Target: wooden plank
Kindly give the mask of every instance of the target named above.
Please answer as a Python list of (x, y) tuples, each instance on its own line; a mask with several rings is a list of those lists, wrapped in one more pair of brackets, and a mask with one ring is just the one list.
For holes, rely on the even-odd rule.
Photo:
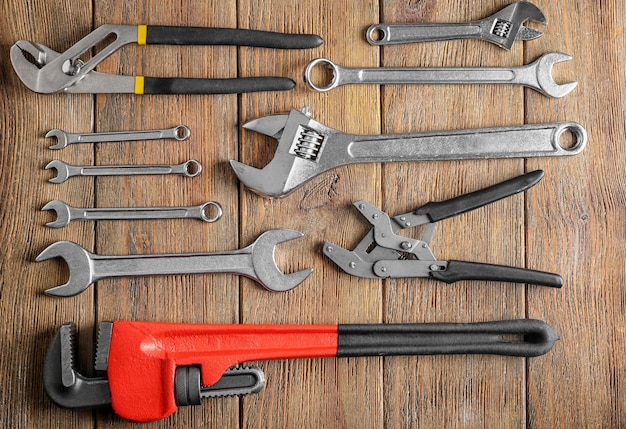
[[(325, 239), (347, 247), (355, 245), (365, 231), (365, 226), (351, 206), (351, 201), (366, 198), (376, 203), (379, 199), (380, 166), (360, 165), (339, 168), (319, 176), (284, 199), (271, 201), (244, 190), (241, 201), (242, 244), (247, 244), (263, 231), (274, 228), (290, 228), (305, 232), (305, 238), (281, 246), (276, 259), (285, 272), (312, 266), (316, 270), (304, 284), (287, 293), (271, 294), (246, 279), (242, 282), (241, 299), (242, 323), (354, 323), (377, 322), (381, 320), (381, 291), (378, 282), (361, 281), (342, 273), (322, 256), (321, 245)], [(303, 84), (302, 77), (306, 65), (315, 58), (324, 57), (346, 65), (376, 66), (378, 62), (377, 50), (369, 47), (359, 31), (377, 20), (378, 10), (377, 2), (365, 2), (356, 7), (351, 2), (339, 1), (332, 3), (317, 1), (296, 3), (280, 0), (276, 1), (240, 1), (239, 25), (243, 28), (318, 34), (324, 38), (324, 46), (314, 50), (288, 51), (242, 49), (240, 55), (241, 75), (286, 75), (297, 81), (297, 88), (287, 93), (244, 94), (241, 99), (241, 122), (261, 116), (285, 112), (308, 105), (313, 118), (333, 128), (352, 133), (378, 133), (380, 129), (377, 87), (349, 87), (337, 89), (325, 94), (314, 93)], [(376, 358), (338, 359), (261, 362), (267, 378), (267, 386), (261, 394), (245, 398), (243, 402), (243, 427), (381, 427), (382, 421), (381, 382), (381, 360)], [(275, 143), (264, 137), (243, 130), (241, 137), (241, 162), (260, 167), (268, 163), (274, 153)]]
[[(185, 142), (157, 141), (98, 146), (97, 164), (178, 164), (194, 158), (201, 163), (203, 170), (198, 177), (164, 176), (121, 178), (98, 178), (96, 185), (96, 202), (100, 207), (183, 206), (198, 205), (206, 201), (218, 201), (222, 206), (225, 214), (217, 223), (209, 224), (195, 220), (174, 220), (127, 222), (99, 222), (96, 232), (96, 251), (101, 254), (145, 254), (201, 252), (237, 249), (239, 244), (238, 235), (237, 184), (226, 162), (236, 156), (237, 95), (207, 96), (126, 96), (104, 95), (97, 97), (96, 127), (99, 131), (167, 128), (185, 123), (191, 130), (191, 137)], [(238, 321), (238, 278), (233, 275), (177, 275), (103, 280), (97, 286), (97, 312), (99, 320), (131, 319), (193, 323), (232, 323)], [(237, 73), (236, 49), (232, 47), (174, 46), (135, 46), (127, 46), (101, 66), (103, 72), (164, 77), (235, 77)], [(237, 27), (235, 4), (186, 1), (181, 3), (116, 1), (112, 2), (96, 2), (95, 24), (112, 23), (217, 27)], [(208, 421), (217, 427), (236, 427), (239, 420), (239, 401), (236, 397), (208, 401), (201, 407), (183, 407), (169, 419), (156, 423), (154, 427), (186, 427), (203, 425)], [(105, 426), (122, 424), (118, 418), (106, 416), (100, 423)]]
[[(477, 355), (463, 356), (402, 357), (385, 359), (385, 424), (390, 427), (500, 427), (507, 421), (513, 426), (523, 426), (525, 417), (525, 361), (521, 359)], [(420, 86), (385, 86), (382, 92), (383, 131), (387, 133), (430, 131), (523, 124), (524, 93), (521, 88), (502, 86)], [(384, 293), (384, 322), (474, 322), (524, 317), (524, 286), (493, 282), (460, 282), (450, 285), (424, 279), (400, 279), (386, 282)], [(383, 168), (383, 209), (393, 215), (410, 211), (429, 201), (439, 201), (488, 186), (523, 173), (523, 160), (492, 160), (385, 164)], [(524, 266), (524, 196), (517, 195), (463, 215), (442, 221), (432, 241), (432, 251), (441, 259), (456, 259)], [(520, 64), (522, 60), (522, 44), (516, 44), (510, 52), (482, 41), (452, 41), (384, 47), (381, 54), (383, 67), (495, 66)], [(417, 2), (385, 1), (380, 22), (464, 22), (488, 16), (509, 3), (504, 1), (484, 1), (477, 5), (461, 2)], [(407, 235), (418, 238), (419, 232), (408, 230)]]
[[(72, 413), (57, 407), (44, 396), (42, 382), (42, 366), (49, 342), (61, 324), (71, 321), (86, 329), (80, 333), (79, 343), (88, 350), (92, 349), (91, 328), (93, 324), (93, 292), (88, 292), (76, 299), (63, 300), (44, 296), (43, 290), (64, 283), (67, 273), (61, 261), (34, 263), (35, 257), (47, 246), (58, 240), (71, 240), (89, 247), (93, 246), (93, 225), (76, 225), (58, 230), (47, 228), (44, 224), (54, 219), (53, 215), (38, 210), (49, 201), (57, 198), (76, 205), (93, 203), (93, 180), (51, 184), (46, 181), (55, 175), (43, 168), (50, 160), (57, 158), (73, 164), (92, 163), (94, 151), (90, 148), (73, 148), (55, 152), (47, 149), (51, 141), (43, 137), (49, 129), (58, 128), (70, 131), (90, 131), (94, 100), (89, 96), (42, 95), (29, 91), (17, 77), (9, 63), (9, 47), (19, 39), (43, 42), (53, 49), (63, 51), (80, 36), (77, 28), (91, 24), (91, 2), (58, 2), (57, 7), (67, 10), (65, 18), (74, 22), (76, 26), (67, 26), (42, 17), (48, 17), (49, 3), (44, 1), (29, 2), (4, 2), (0, 8), (3, 17), (0, 31), (3, 63), (1, 100), (2, 118), (0, 137), (0, 202), (1, 206), (0, 239), (0, 294), (1, 334), (0, 373), (3, 377), (0, 395), (3, 405), (0, 415), (0, 427), (48, 427), (51, 421), (61, 427), (92, 428), (93, 420), (91, 413)], [(91, 356), (81, 356), (81, 367), (91, 374)], [(70, 3), (81, 7), (70, 8)]]
[(626, 375), (626, 362), (619, 344), (624, 344), (626, 328), (624, 297), (626, 242), (626, 178), (625, 174), (626, 156), (624, 152), (626, 75), (624, 71), (626, 60), (623, 16), (626, 12), (623, 0), (598, 3), (571, 2), (566, 6), (543, 2), (541, 7), (552, 19), (549, 33), (536, 44), (530, 45), (526, 58), (531, 59), (543, 52), (562, 51), (574, 56), (574, 60), (555, 67), (554, 72), (559, 82), (577, 80), (579, 88), (562, 100), (549, 100), (538, 97), (528, 98), (528, 121), (572, 120), (580, 122), (589, 132), (589, 145), (581, 155), (569, 159), (529, 161), (529, 168), (543, 167), (548, 175), (542, 187), (528, 198), (528, 261), (544, 268), (553, 267), (563, 274), (565, 285), (561, 293), (551, 294), (539, 289), (530, 289), (528, 296), (528, 316), (543, 318), (553, 325), (561, 339), (548, 359), (537, 359), (529, 362), (528, 407), (529, 427), (623, 427), (626, 423), (626, 405), (623, 386)]

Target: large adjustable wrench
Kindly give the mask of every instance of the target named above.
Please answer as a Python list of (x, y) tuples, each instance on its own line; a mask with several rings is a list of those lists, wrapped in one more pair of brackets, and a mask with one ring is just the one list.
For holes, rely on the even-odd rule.
[(552, 348), (558, 337), (549, 325), (539, 320), (522, 319), (475, 323), (364, 324), (320, 325), (209, 325), (122, 321), (101, 323), (97, 343), (96, 370), (106, 371), (106, 377), (85, 377), (74, 368), (76, 327), (71, 323), (63, 325), (48, 350), (43, 372), (45, 390), (54, 403), (67, 408), (87, 408), (111, 406), (121, 418), (144, 422), (162, 419), (174, 413), (178, 406), (200, 404), (203, 397), (253, 393), (260, 391), (264, 384), (263, 371), (258, 368), (232, 368), (236, 365), (249, 361), (300, 358), (453, 354), (487, 354), (532, 357), (543, 355)]
[(259, 236), (256, 241), (245, 248), (231, 251), (204, 253), (145, 255), (115, 256), (101, 256), (89, 252), (77, 244), (69, 241), (59, 241), (47, 247), (36, 258), (37, 263), (55, 257), (62, 257), (69, 267), (70, 275), (67, 283), (44, 291), (49, 295), (63, 297), (74, 296), (86, 290), (89, 285), (103, 278), (134, 276), (215, 273), (232, 273), (241, 275), (254, 279), (270, 291), (288, 291), (303, 282), (311, 273), (313, 269), (306, 269), (290, 274), (283, 274), (278, 268), (274, 259), (275, 245), (304, 236), (301, 232), (285, 229), (269, 230)]
[[(310, 118), (307, 112), (292, 110), (289, 115), (276, 115), (260, 118), (247, 123), (244, 128), (270, 136), (279, 140), (275, 157), (261, 170), (233, 160), (231, 165), (240, 180), (247, 186), (259, 194), (274, 198), (283, 198), (309, 180), (322, 173), (338, 166), (355, 163), (378, 162), (507, 158), (575, 155), (585, 147), (587, 140), (586, 129), (574, 122), (566, 122), (477, 129), (388, 135), (358, 135), (343, 133)], [(560, 136), (569, 130), (575, 138), (574, 144), (569, 147), (561, 147)]]

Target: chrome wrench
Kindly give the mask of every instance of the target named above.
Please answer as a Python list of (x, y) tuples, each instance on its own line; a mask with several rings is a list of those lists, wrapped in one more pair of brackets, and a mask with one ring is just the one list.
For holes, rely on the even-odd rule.
[[(45, 205), (41, 210), (52, 210), (56, 212), (57, 218), (55, 221), (49, 222), (46, 225), (53, 228), (60, 228), (66, 226), (71, 222), (77, 220), (89, 221), (104, 220), (134, 220), (157, 219), (198, 219), (209, 223), (213, 223), (220, 219), (223, 213), (221, 206), (216, 202), (210, 201), (198, 206), (186, 207), (150, 207), (138, 208), (134, 207), (124, 208), (79, 208), (73, 207), (60, 200), (53, 200)], [(213, 215), (208, 214), (212, 211)]]
[(131, 131), (113, 132), (91, 133), (78, 134), (68, 133), (59, 129), (50, 130), (44, 137), (57, 138), (57, 143), (48, 147), (53, 150), (65, 148), (69, 144), (90, 143), (115, 142), (149, 140), (172, 139), (183, 141), (188, 139), (191, 133), (189, 128), (183, 124), (173, 128), (160, 130), (149, 130)]
[(195, 177), (202, 171), (201, 164), (195, 160), (190, 160), (182, 164), (174, 165), (129, 165), (107, 166), (77, 166), (71, 165), (59, 160), (54, 160), (46, 165), (45, 169), (56, 169), (58, 175), (48, 180), (53, 183), (62, 183), (71, 177), (80, 176), (109, 176), (150, 175), (159, 175), (178, 174), (190, 177)]
[[(322, 58), (314, 60), (308, 65), (305, 71), (305, 80), (312, 89), (321, 92), (327, 91), (343, 85), (352, 84), (509, 84), (526, 86), (550, 97), (559, 98), (565, 96), (577, 86), (577, 82), (558, 84), (553, 80), (551, 73), (554, 64), (573, 59), (569, 55), (561, 53), (547, 53), (528, 65), (517, 67), (473, 67), (396, 68), (387, 67), (365, 68), (352, 68), (339, 66), (327, 59)], [(332, 78), (329, 82), (315, 83), (314, 72), (320, 66), (325, 66), (332, 71)]]

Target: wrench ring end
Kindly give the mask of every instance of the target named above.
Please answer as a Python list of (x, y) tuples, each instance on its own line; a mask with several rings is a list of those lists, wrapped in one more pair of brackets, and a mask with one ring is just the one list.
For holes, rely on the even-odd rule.
[(193, 177), (197, 176), (201, 173), (202, 169), (202, 168), (201, 164), (197, 161), (192, 159), (188, 161), (183, 164), (183, 174), (188, 177)]
[[(314, 90), (320, 92), (324, 92), (328, 91), (337, 87), (339, 83), (339, 67), (331, 61), (327, 59), (323, 58), (319, 58), (310, 62), (306, 68), (304, 78), (306, 83)], [(332, 78), (329, 84), (325, 86), (319, 86), (315, 84), (311, 78), (312, 70), (321, 64), (325, 66), (332, 71)]]
[(384, 28), (382, 24), (374, 24), (369, 27), (366, 31), (366, 38), (369, 43), (374, 46), (379, 46), (384, 45), (386, 41), (387, 33)]
[(174, 128), (174, 138), (179, 141), (183, 141), (187, 140), (190, 136), (191, 132), (189, 128), (185, 125), (180, 125)]
[[(218, 202), (210, 201), (200, 206), (200, 212), (201, 220), (210, 223), (216, 222), (218, 220), (222, 217), (223, 213), (222, 207)], [(213, 217), (209, 217), (207, 214), (212, 206), (215, 209), (216, 213)]]
[[(583, 126), (575, 122), (564, 122), (556, 128), (553, 134), (553, 143), (554, 147), (565, 152), (568, 155), (575, 155), (581, 152), (587, 144), (588, 138), (587, 132)], [(571, 146), (564, 146), (561, 142), (562, 135), (569, 130), (575, 140)]]

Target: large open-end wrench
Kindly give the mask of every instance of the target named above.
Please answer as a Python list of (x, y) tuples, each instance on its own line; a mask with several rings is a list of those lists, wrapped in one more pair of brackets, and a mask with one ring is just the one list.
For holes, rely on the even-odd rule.
[(149, 140), (172, 139), (183, 141), (189, 138), (191, 133), (189, 128), (183, 124), (173, 128), (160, 130), (119, 131), (115, 132), (85, 133), (68, 133), (59, 129), (50, 130), (44, 137), (48, 137), (57, 138), (57, 143), (52, 145), (48, 147), (54, 150), (64, 148), (71, 144), (91, 143), (114, 142), (136, 141)]
[(62, 183), (71, 177), (82, 176), (118, 176), (151, 175), (164, 175), (177, 174), (192, 177), (199, 175), (202, 170), (201, 164), (195, 160), (190, 160), (184, 163), (176, 165), (126, 165), (104, 166), (77, 166), (71, 165), (59, 160), (54, 160), (46, 165), (45, 169), (55, 169), (58, 175), (49, 179), (49, 182), (56, 183)]
[(461, 23), (426, 23), (376, 24), (369, 27), (366, 33), (366, 38), (371, 45), (384, 45), (464, 39), (481, 39), (495, 44), (505, 49), (510, 50), (515, 40), (531, 40), (542, 36), (542, 32), (522, 25), (530, 20), (544, 24), (548, 23), (545, 16), (536, 6), (528, 2), (516, 2), (488, 17), (477, 21)]
[[(338, 166), (356, 163), (438, 160), (455, 160), (575, 155), (584, 149), (588, 136), (582, 126), (574, 122), (567, 122), (462, 130), (443, 131), (408, 134), (366, 135), (347, 134), (324, 125), (300, 111), (292, 110), (289, 115), (276, 115), (259, 118), (245, 124), (244, 128), (270, 136), (279, 140), (274, 158), (260, 170), (232, 159), (231, 165), (239, 179), (247, 186), (259, 194), (273, 198), (285, 197), (307, 181), (322, 173)], [(571, 132), (575, 140), (573, 145), (566, 147), (561, 146), (561, 135), (567, 131)]]
[[(198, 219), (210, 223), (215, 222), (220, 219), (223, 213), (221, 206), (216, 202), (210, 201), (198, 206), (184, 207), (135, 207), (113, 208), (81, 208), (73, 207), (62, 201), (58, 200), (53, 200), (45, 205), (42, 210), (52, 210), (57, 214), (57, 219), (46, 224), (48, 226), (54, 228), (60, 228), (68, 225), (70, 222), (78, 220), (90, 221), (103, 220), (134, 220), (157, 219)], [(208, 214), (213, 211), (213, 215)]]
[(277, 245), (303, 236), (301, 232), (285, 229), (269, 230), (259, 236), (256, 241), (245, 248), (237, 250), (205, 253), (171, 254), (117, 256), (104, 256), (93, 254), (75, 243), (68, 241), (59, 241), (47, 247), (35, 258), (38, 262), (57, 257), (63, 258), (68, 265), (70, 273), (68, 283), (44, 291), (48, 295), (66, 297), (77, 295), (87, 289), (89, 285), (103, 278), (135, 276), (216, 273), (229, 273), (242, 275), (255, 280), (267, 289), (274, 291), (288, 291), (303, 282), (311, 273), (313, 269), (306, 269), (290, 274), (283, 274), (279, 269), (274, 258), (274, 250)]
[[(552, 78), (552, 68), (554, 64), (569, 60), (571, 56), (561, 53), (549, 53), (542, 56), (531, 64), (518, 67), (454, 67), (396, 68), (388, 67), (366, 68), (351, 68), (338, 66), (328, 59), (321, 58), (312, 61), (307, 67), (305, 73), (305, 81), (316, 91), (327, 91), (342, 85), (353, 84), (509, 84), (526, 86), (550, 97), (559, 98), (565, 96), (577, 86), (577, 82), (558, 84)], [(332, 72), (332, 78), (329, 82), (315, 83), (314, 73), (318, 66), (327, 66)]]

